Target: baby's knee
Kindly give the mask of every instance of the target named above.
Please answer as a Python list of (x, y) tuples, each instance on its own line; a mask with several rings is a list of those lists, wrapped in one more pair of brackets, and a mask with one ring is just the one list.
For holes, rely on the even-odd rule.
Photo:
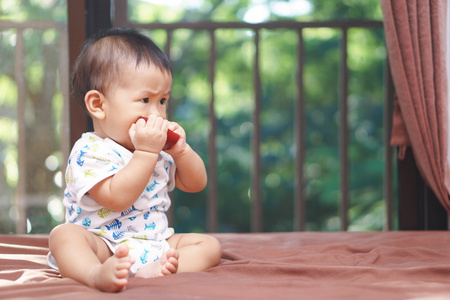
[(66, 224), (61, 224), (52, 229), (49, 235), (49, 247), (52, 248), (52, 245), (56, 243), (64, 243), (65, 240), (68, 239), (75, 234), (80, 229), (79, 226), (69, 223), (64, 223)]
[(62, 224), (58, 225), (51, 230), (50, 235), (49, 237), (52, 238), (53, 237), (64, 236), (71, 232), (76, 231), (79, 226), (69, 223), (64, 223), (66, 224)]
[(53, 240), (59, 237), (64, 235), (64, 233), (66, 230), (68, 224), (62, 224), (58, 225), (52, 229), (49, 235), (49, 239), (52, 240)]
[(220, 243), (215, 237), (207, 235), (208, 243), (208, 247), (210, 251), (212, 261), (217, 265), (220, 261), (222, 254), (222, 247)]

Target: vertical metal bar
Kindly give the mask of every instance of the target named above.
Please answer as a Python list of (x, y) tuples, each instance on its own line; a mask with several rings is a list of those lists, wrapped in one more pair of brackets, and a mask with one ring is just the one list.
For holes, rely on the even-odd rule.
[[(166, 42), (164, 47), (164, 51), (169, 61), (170, 61), (171, 57), (171, 54), (170, 56), (172, 42), (173, 32), (172, 30), (167, 30), (166, 33)], [(171, 100), (167, 102), (167, 118), (168, 120), (172, 120), (173, 116), (174, 105), (173, 103), (174, 99), (169, 99)], [(175, 215), (175, 209), (169, 209), (166, 213), (169, 223), (169, 224), (173, 224), (174, 223)], [(176, 200), (175, 193), (174, 191), (170, 191), (169, 194), (172, 204), (172, 208)]]
[(304, 180), (304, 171), (303, 171), (305, 159), (305, 123), (304, 119), (305, 113), (304, 84), (303, 80), (304, 62), (305, 53), (304, 52), (304, 42), (302, 28), (297, 31), (298, 36), (297, 57), (297, 98), (295, 102), (294, 128), (295, 152), (295, 172), (294, 217), (294, 230), (299, 231), (305, 230), (306, 218), (306, 200)]
[(113, 26), (116, 27), (128, 27), (128, 0), (114, 0), (113, 5), (114, 11), (114, 15)]
[(62, 120), (61, 150), (63, 157), (63, 162), (61, 170), (64, 175), (70, 152), (70, 89), (69, 84), (70, 80), (69, 71), (70, 64), (69, 63), (68, 35), (68, 34), (66, 29), (64, 25), (60, 32), (60, 61), (59, 66), (61, 77), (60, 75), (60, 80), (61, 92), (63, 97)]
[(447, 230), (450, 230), (450, 212), (448, 213), (447, 214)]
[[(164, 51), (166, 55), (170, 62), (171, 56), (171, 48), (173, 35), (173, 31), (171, 30), (167, 30), (166, 33), (166, 41), (164, 49)], [(173, 110), (174, 108), (173, 101), (168, 101), (167, 114), (168, 119), (171, 120), (173, 116)]]
[(254, 232), (258, 232), (262, 231), (262, 204), (261, 179), (261, 159), (260, 155), (261, 133), (261, 125), (260, 118), (262, 102), (261, 82), (259, 64), (259, 41), (260, 39), (259, 32), (256, 28), (254, 32), (254, 43), (255, 47), (254, 64), (253, 72), (254, 88), (255, 103), (253, 117), (253, 123), (252, 156), (253, 160), (252, 163), (252, 172), (251, 201), (252, 205), (251, 218), (251, 230)]
[(210, 92), (209, 121), (210, 127), (208, 145), (208, 185), (207, 220), (208, 232), (217, 232), (218, 226), (218, 174), (216, 141), (217, 131), (217, 121), (215, 111), (215, 100), (214, 89), (216, 56), (216, 44), (215, 31), (210, 29), (210, 46), (209, 69)]
[(26, 130), (25, 119), (26, 93), (25, 95), (26, 85), (24, 74), (24, 55), (25, 57), (24, 49), (25, 49), (23, 33), (23, 29), (17, 29), (16, 35), (15, 58), (15, 78), (17, 86), (18, 95), (17, 110), (18, 134), (18, 165), (19, 175), (17, 191), (17, 210), (16, 233), (21, 234), (26, 233), (27, 229), (26, 220), (26, 177), (25, 175), (27, 171), (26, 164)]
[(384, 69), (384, 117), (383, 124), (384, 132), (383, 136), (384, 154), (384, 165), (383, 188), (383, 192), (385, 203), (385, 219), (384, 230), (392, 230), (394, 226), (393, 223), (394, 206), (393, 195), (393, 155), (394, 151), (390, 145), (390, 141), (392, 125), (393, 105), (394, 88), (390, 69), (388, 57), (386, 57)]
[(339, 209), (340, 223), (340, 229), (344, 231), (348, 229), (349, 190), (349, 169), (348, 146), (349, 142), (348, 117), (348, 105), (347, 101), (348, 91), (348, 77), (347, 54), (347, 28), (343, 28), (342, 31), (341, 47), (340, 52), (340, 66), (339, 101), (339, 150), (340, 172), (340, 205)]
[[(111, 15), (111, 0), (85, 0), (85, 6), (86, 10), (84, 11), (85, 17), (86, 35), (88, 38), (95, 35), (99, 30), (103, 29), (112, 28)], [(81, 2), (80, 0), (76, 2)]]
[[(70, 70), (72, 70), (78, 55), (86, 38), (86, 10), (85, 1), (73, 0), (68, 0), (67, 3), (68, 27), (68, 35)], [(70, 143), (71, 148), (84, 132), (88, 131), (89, 118), (86, 112), (79, 105), (72, 94), (70, 104)]]

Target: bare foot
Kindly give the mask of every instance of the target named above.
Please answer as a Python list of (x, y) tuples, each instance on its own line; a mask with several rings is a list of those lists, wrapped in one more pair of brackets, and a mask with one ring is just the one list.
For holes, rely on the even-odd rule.
[(136, 277), (141, 277), (148, 278), (164, 276), (174, 274), (178, 271), (178, 262), (179, 254), (176, 249), (170, 248), (160, 259), (154, 262), (147, 264), (142, 268), (136, 272)]
[(91, 286), (103, 291), (108, 292), (116, 292), (121, 290), (127, 285), (128, 281), (128, 276), (130, 268), (134, 261), (128, 254), (130, 249), (125, 245), (121, 245), (116, 251), (114, 255), (109, 258), (102, 264), (97, 266), (90, 272), (88, 281)]

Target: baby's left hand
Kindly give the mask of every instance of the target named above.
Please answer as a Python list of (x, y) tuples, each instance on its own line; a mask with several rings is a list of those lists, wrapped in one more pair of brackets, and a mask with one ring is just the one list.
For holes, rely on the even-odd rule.
[(169, 149), (165, 150), (164, 151), (172, 155), (173, 156), (181, 153), (185, 150), (187, 145), (186, 140), (186, 134), (184, 130), (178, 123), (174, 122), (169, 122), (169, 129), (179, 135), (179, 138), (175, 145)]

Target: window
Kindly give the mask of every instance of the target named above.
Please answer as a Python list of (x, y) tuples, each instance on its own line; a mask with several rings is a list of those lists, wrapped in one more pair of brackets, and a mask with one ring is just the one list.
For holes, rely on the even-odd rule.
[(0, 232), (5, 233), (44, 233), (63, 220), (64, 214), (61, 202), (64, 179), (63, 171), (68, 149), (67, 133), (68, 69), (66, 21), (66, 1), (55, 0), (22, 2), (23, 1), (3, 1), (0, 5), (2, 13), (0, 20), (0, 54), (2, 63), (0, 67), (0, 84), (2, 92), (0, 96), (0, 181), (1, 198), (0, 203)]
[[(207, 1), (111, 0), (111, 12), (102, 12), (109, 19), (111, 13), (113, 26), (132, 26), (142, 29), (169, 55), (175, 67), (170, 116), (187, 130), (190, 143), (200, 154), (208, 166), (210, 178), (207, 190), (195, 195), (175, 192), (171, 211), (176, 231), (200, 231), (243, 232), (252, 230), (273, 231), (287, 231), (300, 228), (308, 230), (336, 230), (342, 227), (343, 217), (349, 221), (343, 228), (353, 230), (381, 230), (386, 220), (384, 212), (386, 204), (392, 205), (392, 182), (383, 180), (394, 169), (383, 123), (390, 118), (389, 103), (385, 108), (386, 68), (383, 28), (378, 0), (356, 2), (304, 0), (276, 1)], [(64, 219), (62, 204), (65, 165), (69, 150), (69, 70), (67, 22), (67, 4), (65, 0), (27, 1), (11, 0), (0, 3), (1, 52), (0, 83), (3, 92), (0, 96), (0, 207), (0, 233), (45, 233)], [(343, 98), (349, 111), (346, 117), (340, 117)], [(342, 148), (341, 132), (346, 132), (346, 146)], [(349, 208), (339, 213), (343, 202)], [(303, 110), (303, 118), (298, 117), (299, 109)], [(344, 190), (346, 199), (339, 201)], [(301, 157), (304, 161), (301, 168), (298, 163)], [(346, 52), (341, 48), (345, 40)]]

